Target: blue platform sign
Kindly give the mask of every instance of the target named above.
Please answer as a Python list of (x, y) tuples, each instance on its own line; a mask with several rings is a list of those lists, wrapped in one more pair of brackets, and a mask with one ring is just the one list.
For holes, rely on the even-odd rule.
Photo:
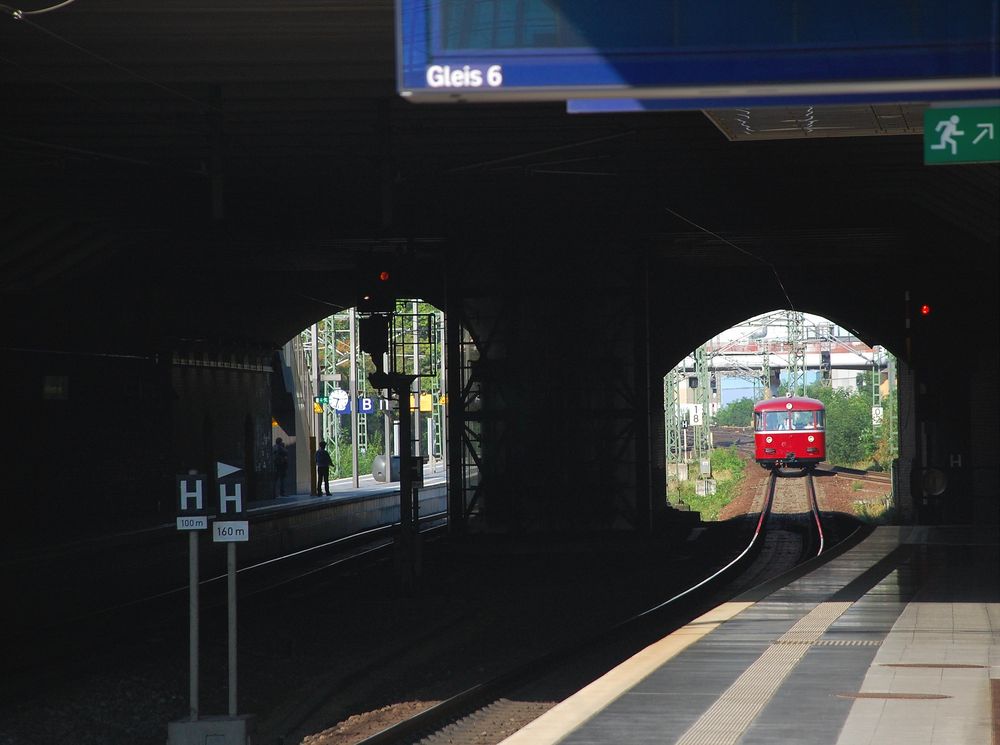
[(397, 86), (401, 95), (416, 101), (622, 99), (660, 102), (643, 108), (691, 108), (693, 100), (731, 106), (736, 102), (784, 104), (808, 99), (816, 103), (868, 101), (892, 102), (995, 97), (1000, 87), (998, 0), (950, 0), (803, 2), (771, 0), (749, 3), (712, 3), (696, 0), (397, 0)]
[[(383, 411), (389, 408), (387, 400), (365, 397), (360, 397), (356, 399), (357, 405), (357, 411), (359, 415), (373, 414), (379, 411)], [(348, 393), (344, 392), (344, 396), (331, 396), (331, 407), (338, 415), (351, 415), (353, 407)]]

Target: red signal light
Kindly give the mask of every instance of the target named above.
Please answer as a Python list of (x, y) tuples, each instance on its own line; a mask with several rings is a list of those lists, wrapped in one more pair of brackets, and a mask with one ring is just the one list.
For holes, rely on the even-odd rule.
[(385, 270), (381, 270), (378, 275), (379, 280), (384, 282), (390, 280), (390, 273)]
[(919, 310), (920, 314), (925, 317), (930, 315), (932, 310), (930, 304), (922, 304)]

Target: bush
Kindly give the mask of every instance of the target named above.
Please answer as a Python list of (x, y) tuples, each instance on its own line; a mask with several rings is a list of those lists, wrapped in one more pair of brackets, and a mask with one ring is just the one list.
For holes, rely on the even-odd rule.
[(716, 493), (711, 495), (697, 495), (694, 481), (679, 482), (677, 498), (699, 513), (703, 521), (717, 520), (722, 509), (739, 493), (740, 485), (744, 477), (746, 462), (739, 454), (736, 447), (712, 450), (711, 457), (712, 471), (716, 478)]
[(715, 424), (722, 426), (732, 426), (745, 427), (752, 426), (753, 409), (755, 402), (749, 398), (743, 398), (726, 405), (719, 410), (715, 418)]
[[(331, 471), (331, 479), (350, 477), (352, 473), (352, 449), (349, 437), (341, 440), (338, 450), (330, 453), (333, 460), (333, 467)], [(380, 431), (370, 431), (367, 452), (359, 452), (358, 459), (359, 476), (371, 475), (373, 459), (382, 453), (382, 435)]]
[(874, 524), (895, 524), (896, 510), (892, 505), (889, 495), (877, 502), (872, 503), (866, 502), (856, 502), (854, 508), (854, 512), (857, 517), (864, 522)]

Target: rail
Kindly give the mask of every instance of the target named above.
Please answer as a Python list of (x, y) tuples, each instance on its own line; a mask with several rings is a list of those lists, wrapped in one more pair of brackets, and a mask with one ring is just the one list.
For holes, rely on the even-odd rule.
[(550, 673), (573, 656), (615, 639), (628, 632), (635, 632), (642, 623), (680, 601), (691, 596), (699, 589), (705, 589), (722, 578), (748, 559), (763, 537), (771, 507), (776, 476), (772, 475), (765, 501), (748, 542), (737, 557), (718, 570), (668, 599), (606, 629), (516, 667), (490, 680), (467, 689), (446, 700), (359, 742), (357, 745), (391, 745), (416, 741), (430, 729), (437, 729), (474, 711), (490, 706), (503, 706), (504, 693)]
[(817, 557), (823, 553), (825, 540), (821, 517), (818, 505), (816, 493), (812, 473), (806, 472), (806, 486), (811, 514), (812, 514), (818, 538), (818, 548), (816, 554)]

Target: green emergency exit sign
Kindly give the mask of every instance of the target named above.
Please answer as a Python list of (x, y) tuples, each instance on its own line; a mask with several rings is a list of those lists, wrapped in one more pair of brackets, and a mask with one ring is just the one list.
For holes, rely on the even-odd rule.
[(1000, 105), (984, 107), (927, 108), (924, 113), (924, 161), (926, 165), (985, 162), (1000, 162)]

